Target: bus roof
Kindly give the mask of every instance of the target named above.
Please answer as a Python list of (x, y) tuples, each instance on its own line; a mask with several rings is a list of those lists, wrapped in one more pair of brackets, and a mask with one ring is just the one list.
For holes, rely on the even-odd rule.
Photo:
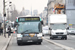
[(21, 17), (40, 17), (38, 16), (18, 16), (18, 18)]

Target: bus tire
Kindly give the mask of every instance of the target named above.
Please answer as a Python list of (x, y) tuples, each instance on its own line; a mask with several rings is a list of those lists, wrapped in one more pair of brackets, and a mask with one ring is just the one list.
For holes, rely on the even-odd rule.
[(38, 42), (39, 45), (41, 45), (41, 42)]
[(18, 45), (22, 45), (22, 43), (18, 42), (17, 43)]
[(20, 43), (16, 43), (20, 46), (22, 44)]

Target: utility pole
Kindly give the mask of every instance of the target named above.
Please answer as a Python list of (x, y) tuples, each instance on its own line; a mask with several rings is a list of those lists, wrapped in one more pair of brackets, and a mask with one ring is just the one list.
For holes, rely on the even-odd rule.
[(3, 11), (4, 23), (3, 31), (4, 37), (6, 37), (5, 32), (6, 31), (5, 26), (5, 19), (6, 15), (5, 10), (5, 0), (3, 0)]

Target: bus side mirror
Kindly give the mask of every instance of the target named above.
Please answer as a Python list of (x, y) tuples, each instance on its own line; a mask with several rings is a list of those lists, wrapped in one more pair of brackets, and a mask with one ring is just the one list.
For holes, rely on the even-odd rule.
[(43, 21), (41, 21), (42, 26), (43, 25)]

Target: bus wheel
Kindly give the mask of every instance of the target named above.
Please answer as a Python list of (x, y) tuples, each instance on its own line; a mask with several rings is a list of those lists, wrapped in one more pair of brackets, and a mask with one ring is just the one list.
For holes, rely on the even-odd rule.
[(21, 43), (16, 43), (19, 45), (21, 45)]
[(54, 37), (52, 37), (52, 40), (54, 40)]
[(22, 45), (22, 43), (19, 43), (17, 42), (18, 45)]
[(40, 45), (41, 45), (41, 42), (36, 43)]

